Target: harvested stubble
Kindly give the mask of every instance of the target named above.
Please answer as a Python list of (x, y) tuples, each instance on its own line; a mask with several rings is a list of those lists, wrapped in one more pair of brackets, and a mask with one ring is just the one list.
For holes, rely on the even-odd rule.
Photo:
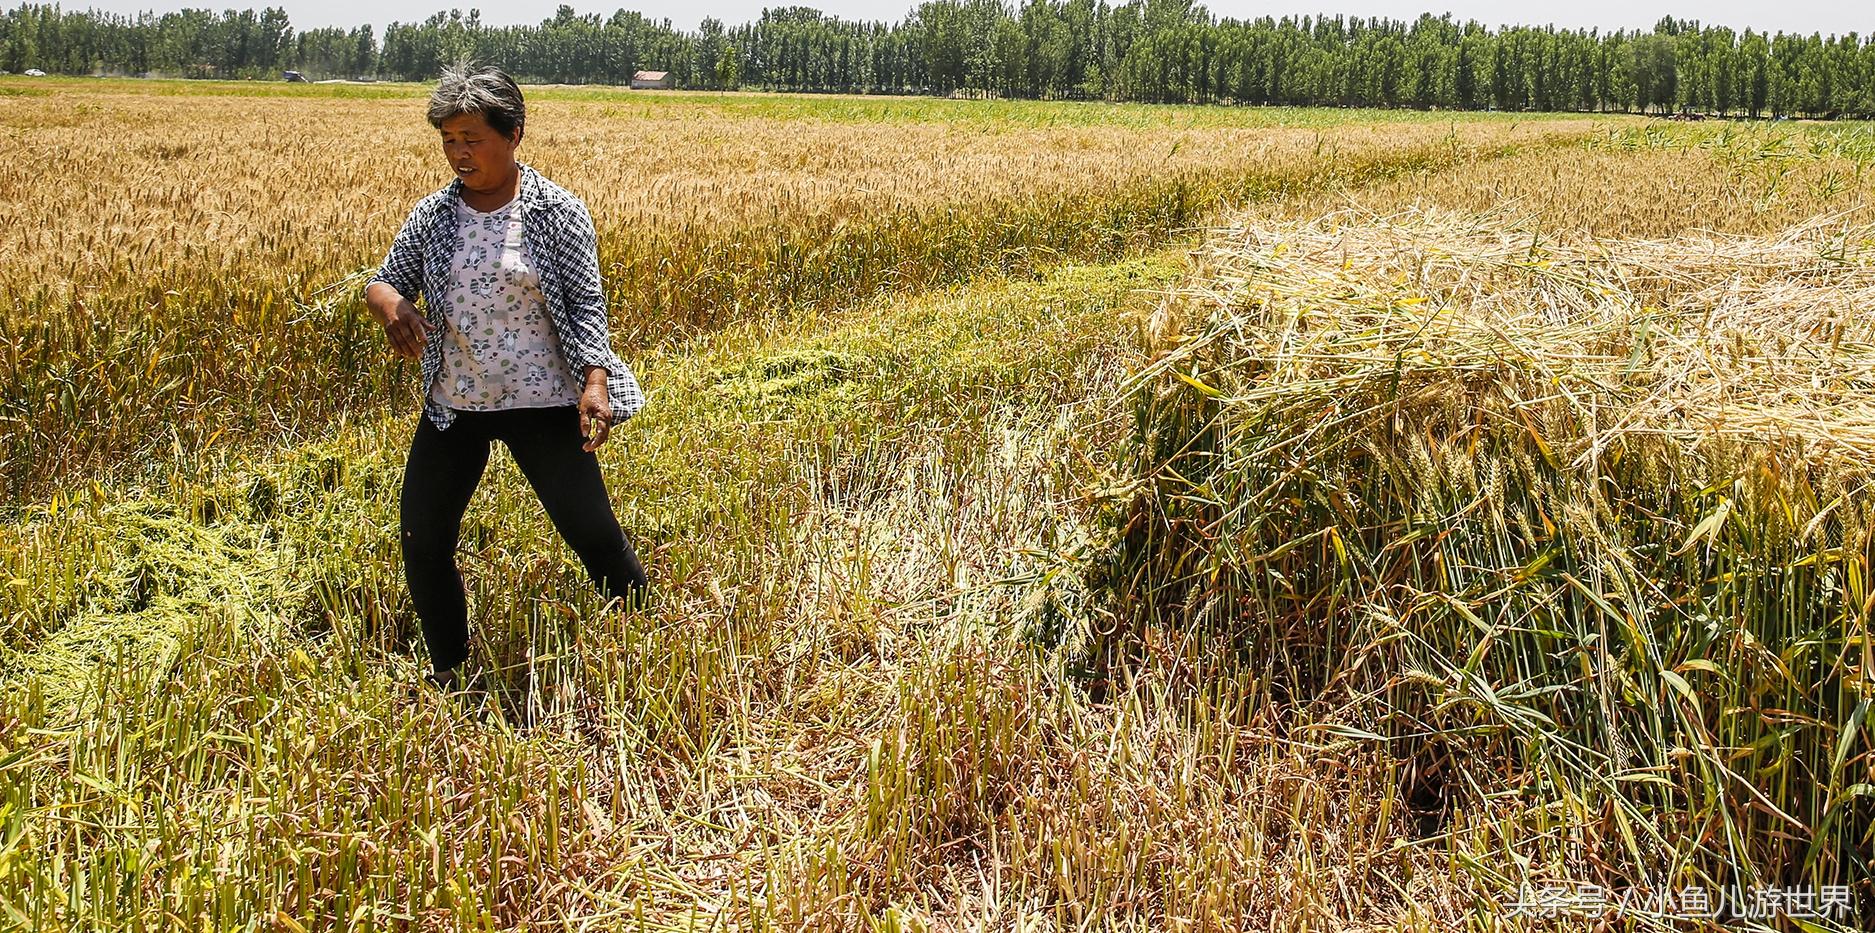
[(1875, 692), (1875, 645), (1869, 630), (1875, 448), (1875, 228), (1816, 221), (1768, 238), (1696, 236), (1660, 241), (1547, 238), (1512, 216), (1425, 211), (1389, 216), (1342, 213), (1307, 222), (1251, 223), (1215, 231), (1197, 274), (1154, 317), (1161, 355), (1128, 385), (1139, 417), (1134, 477), (1106, 578), (1123, 601), (1122, 623), (1096, 636), (1091, 653), (1110, 666), (1170, 631), (1183, 639), (1191, 686), (1244, 676), (1252, 707), (1307, 733), (1391, 749), (1405, 797), (1428, 833), (1444, 833), (1481, 893), (1501, 902), (1522, 884), (1561, 880), (1644, 886), (1775, 883), (1853, 885), (1866, 923), (1874, 894), (1875, 754), (1865, 732)]

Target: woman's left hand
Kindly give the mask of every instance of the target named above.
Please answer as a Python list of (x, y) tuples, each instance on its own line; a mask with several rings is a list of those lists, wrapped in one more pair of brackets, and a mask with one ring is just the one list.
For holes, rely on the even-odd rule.
[(608, 391), (603, 378), (588, 381), (580, 397), (578, 407), (580, 417), (581, 435), (587, 439), (581, 448), (586, 451), (594, 451), (606, 441), (609, 435), (611, 414)]

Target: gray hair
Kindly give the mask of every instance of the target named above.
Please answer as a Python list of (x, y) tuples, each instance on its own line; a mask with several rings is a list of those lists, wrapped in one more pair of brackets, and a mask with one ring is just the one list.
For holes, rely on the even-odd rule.
[(466, 114), (480, 114), (490, 127), (504, 136), (513, 137), (525, 124), (525, 105), (518, 84), (506, 73), (493, 65), (476, 68), (466, 64), (458, 64), (444, 69), (438, 85), (431, 97), (427, 113), (429, 122), (438, 129), (446, 119)]

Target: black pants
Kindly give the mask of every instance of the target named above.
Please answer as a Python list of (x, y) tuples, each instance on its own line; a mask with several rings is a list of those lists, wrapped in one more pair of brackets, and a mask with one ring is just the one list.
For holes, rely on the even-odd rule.
[(420, 413), (407, 458), (400, 501), (401, 541), (407, 583), (436, 671), (454, 668), (466, 658), (468, 647), (466, 593), (455, 559), (461, 519), (486, 467), (492, 439), (502, 440), (535, 492), (556, 529), (575, 552), (595, 584), (609, 597), (642, 598), (647, 576), (615, 517), (594, 452), (583, 450), (577, 408), (569, 406), (458, 412), (448, 430), (441, 430)]

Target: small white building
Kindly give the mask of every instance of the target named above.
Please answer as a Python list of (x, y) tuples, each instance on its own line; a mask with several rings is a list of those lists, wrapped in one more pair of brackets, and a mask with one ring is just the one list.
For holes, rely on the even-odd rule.
[(630, 87), (636, 89), (672, 89), (672, 82), (668, 71), (659, 71), (639, 70), (634, 72)]

